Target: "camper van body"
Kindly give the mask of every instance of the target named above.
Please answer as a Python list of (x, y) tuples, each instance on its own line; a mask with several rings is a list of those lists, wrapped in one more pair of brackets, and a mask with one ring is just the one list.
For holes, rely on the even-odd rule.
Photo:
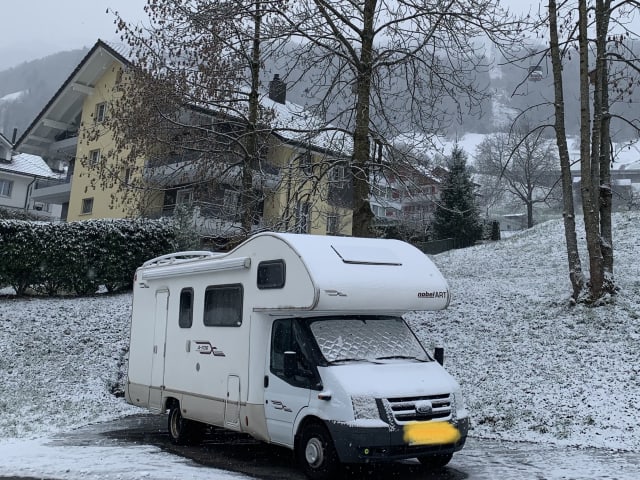
[[(307, 474), (315, 479), (330, 475), (335, 461), (353, 463), (416, 457), (423, 461), (447, 459), (465, 443), (469, 420), (456, 382), (422, 347), (401, 317), (407, 311), (443, 309), (450, 303), (447, 282), (426, 255), (407, 243), (390, 240), (270, 233), (261, 233), (249, 239), (228, 253), (183, 252), (150, 260), (137, 270), (134, 283), (128, 375), (125, 393), (127, 401), (156, 413), (170, 412), (169, 425), (171, 440), (183, 442), (185, 426), (212, 425), (247, 433), (261, 440), (295, 449)], [(418, 442), (406, 438), (406, 425), (444, 423), (453, 426), (458, 435), (450, 440)]]

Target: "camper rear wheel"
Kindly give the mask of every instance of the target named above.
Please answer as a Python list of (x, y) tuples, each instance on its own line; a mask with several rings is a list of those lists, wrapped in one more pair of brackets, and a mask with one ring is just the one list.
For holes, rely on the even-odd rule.
[(340, 466), (340, 462), (330, 434), (326, 427), (320, 423), (314, 422), (304, 426), (298, 443), (296, 446), (296, 454), (302, 469), (308, 478), (315, 480), (323, 480), (332, 478), (338, 473)]
[(428, 470), (435, 470), (443, 467), (447, 465), (453, 457), (452, 453), (446, 454), (427, 456), (418, 457), (418, 459), (423, 466)]
[(205, 429), (203, 424), (186, 419), (182, 416), (179, 403), (175, 401), (170, 408), (168, 418), (168, 430), (170, 439), (173, 444), (180, 445), (191, 445), (200, 443), (204, 434)]

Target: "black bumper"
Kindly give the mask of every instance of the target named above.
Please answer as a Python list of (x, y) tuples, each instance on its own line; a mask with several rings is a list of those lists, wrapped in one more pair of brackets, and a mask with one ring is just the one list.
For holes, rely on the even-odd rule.
[(344, 424), (329, 422), (328, 427), (332, 436), (340, 461), (344, 463), (362, 463), (390, 461), (425, 456), (450, 454), (463, 448), (465, 443), (469, 427), (469, 418), (463, 418), (453, 425), (460, 431), (460, 439), (455, 443), (439, 445), (408, 445), (403, 438), (403, 431), (400, 426), (391, 432), (389, 427), (357, 427)]

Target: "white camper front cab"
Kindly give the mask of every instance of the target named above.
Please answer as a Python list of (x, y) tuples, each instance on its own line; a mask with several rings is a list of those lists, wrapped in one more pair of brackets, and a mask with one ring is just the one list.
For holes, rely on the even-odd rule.
[(391, 240), (270, 233), (262, 233), (252, 237), (228, 253), (182, 252), (147, 261), (135, 274), (126, 400), (157, 413), (169, 412), (168, 426), (171, 440), (176, 443), (196, 442), (208, 424), (247, 433), (258, 439), (294, 449), (305, 473), (312, 478), (329, 478), (341, 464), (417, 458), (427, 466), (443, 466), (465, 443), (469, 422), (458, 384), (424, 349), (401, 317), (408, 311), (445, 309), (450, 301), (447, 282), (426, 255), (407, 243)]

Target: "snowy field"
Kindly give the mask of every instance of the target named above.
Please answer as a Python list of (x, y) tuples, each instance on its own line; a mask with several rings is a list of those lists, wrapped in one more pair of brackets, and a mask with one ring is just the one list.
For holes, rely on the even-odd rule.
[[(562, 223), (554, 220), (499, 242), (437, 255), (432, 257), (449, 281), (453, 299), (448, 311), (408, 315), (408, 319), (428, 350), (437, 345), (445, 347), (445, 366), (460, 381), (472, 418), (471, 437), (522, 441), (634, 451), (640, 451), (640, 369), (637, 347), (640, 335), (640, 214), (634, 212), (614, 215), (616, 281), (622, 290), (608, 306), (595, 309), (568, 306), (569, 284)], [(124, 294), (78, 299), (17, 299), (8, 294), (0, 298), (0, 475), (46, 475), (50, 478), (108, 478), (96, 469), (101, 453), (83, 454), (82, 449), (56, 449), (49, 446), (57, 434), (85, 425), (141, 412), (110, 393), (121, 383), (126, 367), (126, 352), (131, 295)], [(152, 447), (134, 446), (116, 454), (122, 465), (110, 469), (111, 478), (197, 478), (203, 470)], [(125, 468), (135, 456), (139, 469), (135, 477)], [(210, 478), (248, 478), (240, 475), (219, 473)]]

